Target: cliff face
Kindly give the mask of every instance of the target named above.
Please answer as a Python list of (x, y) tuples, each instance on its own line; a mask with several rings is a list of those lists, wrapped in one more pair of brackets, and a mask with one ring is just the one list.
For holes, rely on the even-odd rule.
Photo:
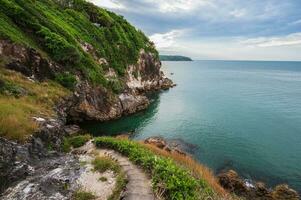
[(164, 77), (158, 55), (153, 44), (142, 32), (137, 30), (122, 17), (82, 0), (45, 0), (37, 1), (21, 0), (19, 1), (1, 1), (1, 18), (0, 23), (3, 28), (0, 32), (0, 56), (1, 62), (6, 68), (17, 71), (34, 80), (41, 81), (54, 80), (73, 91), (73, 95), (59, 105), (59, 109), (65, 112), (71, 121), (94, 120), (104, 121), (113, 119), (145, 109), (150, 101), (144, 96), (145, 92), (154, 90), (167, 89), (174, 85), (171, 81)]
[[(81, 82), (77, 87), (72, 97), (67, 102), (67, 108), (66, 112), (68, 113), (70, 119), (74, 121), (89, 120), (94, 120), (105, 121), (118, 118), (122, 116), (134, 113), (144, 109), (149, 105), (149, 100), (144, 94), (145, 92), (163, 89), (167, 89), (173, 86), (172, 81), (167, 78), (165, 78), (163, 73), (160, 69), (162, 64), (150, 54), (142, 50), (137, 64), (128, 66), (126, 69), (126, 73), (123, 79), (124, 89), (118, 95), (103, 87), (96, 87), (90, 84), (86, 81)], [(108, 82), (116, 77), (116, 73), (113, 69), (109, 69), (106, 75)]]

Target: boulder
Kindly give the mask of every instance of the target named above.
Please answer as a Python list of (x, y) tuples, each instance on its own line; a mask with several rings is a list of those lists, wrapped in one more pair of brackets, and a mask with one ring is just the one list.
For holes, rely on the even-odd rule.
[(229, 170), (229, 171), (219, 174), (218, 177), (219, 182), (221, 185), (223, 187), (230, 192), (233, 192), (237, 194), (238, 195), (244, 195), (248, 192), (248, 188), (246, 186), (244, 182), (234, 170)]
[(150, 144), (155, 146), (161, 149), (163, 149), (167, 147), (167, 143), (166, 142), (163, 138), (159, 137), (149, 137), (151, 138), (147, 138), (144, 142), (146, 144)]
[(239, 196), (243, 196), (245, 198), (249, 200), (296, 200), (300, 199), (300, 197), (296, 191), (290, 188), (286, 185), (279, 185), (277, 186), (273, 189), (266, 187), (264, 183), (259, 182), (252, 184), (248, 182), (247, 182), (238, 175), (238, 173), (233, 170), (228, 170), (230, 171), (220, 173), (218, 176), (219, 183), (227, 190), (232, 193), (234, 193)]
[(119, 98), (122, 106), (123, 114), (125, 115), (132, 114), (139, 111), (143, 110), (147, 108), (149, 104), (149, 101), (147, 97), (141, 95), (137, 95), (135, 96), (131, 94), (126, 93), (122, 93), (124, 94), (119, 95)]
[(300, 198), (300, 197), (296, 191), (288, 187), (290, 186), (287, 185), (278, 185), (278, 187), (277, 185), (272, 193), (272, 195), (273, 199), (282, 200), (299, 200)]

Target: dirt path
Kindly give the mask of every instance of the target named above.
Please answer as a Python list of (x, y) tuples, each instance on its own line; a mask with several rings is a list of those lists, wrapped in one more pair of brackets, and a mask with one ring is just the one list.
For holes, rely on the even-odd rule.
[(151, 181), (149, 177), (139, 168), (131, 162), (128, 158), (123, 156), (119, 153), (113, 150), (96, 148), (92, 142), (88, 142), (84, 147), (80, 148), (80, 151), (83, 151), (87, 153), (85, 154), (91, 154), (91, 153), (96, 156), (106, 156), (110, 157), (118, 162), (122, 169), (125, 173), (128, 181), (125, 192), (122, 199), (125, 200), (154, 200), (156, 199), (154, 194), (152, 190)]

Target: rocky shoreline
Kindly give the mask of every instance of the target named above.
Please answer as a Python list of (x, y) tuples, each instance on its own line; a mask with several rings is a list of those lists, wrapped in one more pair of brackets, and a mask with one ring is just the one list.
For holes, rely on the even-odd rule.
[[(299, 200), (300, 198), (299, 194), (294, 190), (289, 187), (289, 186), (284, 184), (278, 185), (273, 188), (267, 187), (264, 183), (260, 182), (251, 183), (245, 179), (239, 176), (237, 172), (233, 170), (226, 171), (218, 172), (217, 177), (218, 181), (222, 187), (228, 191), (237, 195), (245, 198), (249, 200)], [(170, 152), (175, 152), (182, 155), (186, 156), (190, 156), (186, 149), (187, 147), (191, 148), (195, 148), (195, 146), (190, 144), (190, 145), (180, 140), (169, 140), (159, 136), (157, 137), (153, 137), (147, 138), (144, 142), (145, 144), (149, 144), (157, 147), (163, 150)]]
[[(37, 116), (32, 119), (39, 125), (39, 130), (27, 139), (26, 143), (22, 144), (0, 138), (0, 177), (1, 181), (0, 194), (12, 185), (25, 183), (27, 177), (36, 178), (44, 176), (59, 165), (63, 174), (70, 169), (64, 161), (68, 161), (74, 169), (78, 168), (78, 160), (72, 156), (62, 153), (62, 145), (64, 137), (74, 135), (80, 131), (79, 127), (75, 125), (66, 125), (88, 120), (106, 121), (116, 119), (126, 115), (132, 114), (147, 108), (150, 102), (144, 93), (152, 91), (166, 90), (175, 86), (171, 80), (165, 77), (161, 69), (161, 62), (151, 53), (147, 53), (142, 48), (137, 64), (126, 67), (124, 78), (122, 76), (123, 89), (118, 93), (114, 93), (110, 90), (100, 85), (94, 85), (87, 81), (82, 74), (77, 73), (76, 78), (77, 82), (72, 95), (61, 100), (54, 109), (58, 117), (54, 119)], [(7, 59), (6, 68), (21, 73), (33, 82), (40, 82), (50, 79), (54, 79), (56, 74), (64, 72), (64, 67), (44, 57), (37, 50), (5, 40), (0, 40), (0, 56)], [(108, 82), (118, 79), (117, 73), (109, 66), (105, 72), (105, 76)], [(90, 48), (83, 48), (87, 51), (94, 51), (92, 45), (86, 44)], [(107, 60), (101, 59), (102, 63), (106, 64)], [(63, 184), (59, 176), (59, 185)], [(41, 199), (44, 194), (35, 199)], [(20, 188), (27, 189), (22, 187), (20, 184)]]

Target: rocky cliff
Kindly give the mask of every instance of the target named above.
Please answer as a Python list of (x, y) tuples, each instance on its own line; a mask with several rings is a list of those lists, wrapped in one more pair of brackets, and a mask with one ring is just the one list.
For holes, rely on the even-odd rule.
[(174, 84), (166, 77), (160, 69), (161, 65), (157, 52), (153, 44), (142, 32), (137, 30), (121, 17), (104, 9), (95, 6), (83, 0), (65, 0), (37, 1), (21, 0), (19, 1), (1, 1), (1, 19), (0, 23), (4, 29), (0, 29), (0, 56), (1, 62), (6, 68), (17, 71), (34, 80), (43, 81), (50, 79), (54, 80), (73, 91), (73, 95), (67, 99), (59, 106), (61, 110), (65, 111), (70, 121), (95, 120), (105, 121), (117, 118), (121, 116), (133, 113), (146, 108), (149, 102), (144, 93), (153, 90), (167, 89)]
[[(93, 5), (84, 0), (42, 0), (38, 1), (26, 0), (2, 0), (0, 5), (0, 99), (3, 103), (0, 118), (0, 172), (1, 185), (0, 192), (13, 183), (28, 176), (33, 173), (32, 168), (45, 169), (38, 163), (56, 163), (64, 159), (64, 155), (57, 156), (52, 151), (60, 151), (63, 138), (75, 131), (66, 126), (66, 121), (75, 122), (86, 120), (92, 120), (107, 121), (140, 111), (149, 105), (149, 101), (145, 94), (150, 91), (167, 89), (173, 86), (173, 82), (164, 76), (158, 54), (153, 43), (141, 32), (127, 22), (123, 17)], [(48, 87), (50, 84), (52, 88), (44, 88), (52, 94), (41, 93), (42, 87)], [(10, 141), (1, 137), (17, 140), (22, 140), (23, 144)], [(20, 130), (18, 135), (13, 133), (17, 126)], [(63, 86), (68, 92), (62, 90), (57, 84)], [(57, 98), (61, 99), (52, 104), (53, 99)], [(24, 91), (21, 95), (19, 91)]]

